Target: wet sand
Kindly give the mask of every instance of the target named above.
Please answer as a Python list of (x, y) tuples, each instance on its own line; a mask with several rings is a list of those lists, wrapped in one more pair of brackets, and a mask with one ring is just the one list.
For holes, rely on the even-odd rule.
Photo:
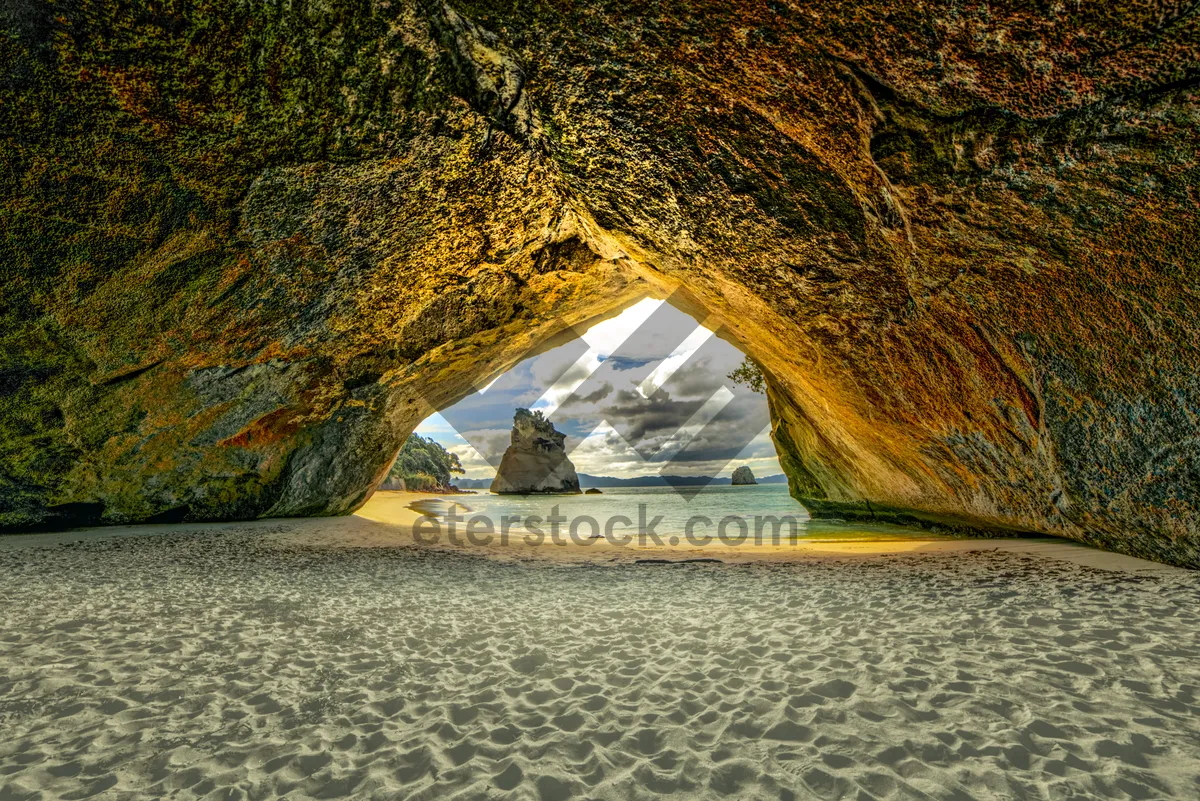
[[(805, 562), (819, 559), (880, 558), (903, 554), (956, 554), (986, 552), (1003, 552), (1056, 560), (1098, 569), (1139, 574), (1185, 573), (1190, 572), (1147, 560), (1104, 551), (1060, 537), (1039, 537), (1000, 539), (969, 539), (928, 536), (913, 528), (908, 538), (851, 539), (814, 537), (787, 544), (757, 546), (750, 542), (731, 547), (716, 541), (705, 546), (637, 544), (618, 546), (597, 539), (584, 546), (565, 538), (563, 542), (530, 546), (515, 536), (504, 546), (497, 541), (483, 546), (473, 545), (461, 536), (455, 544), (443, 535), (431, 547), (506, 559), (550, 559), (567, 562), (622, 562), (652, 559), (680, 560), (710, 557), (728, 563), (770, 562)], [(454, 500), (454, 496), (439, 496), (421, 493), (377, 492), (356, 516), (393, 527), (397, 530), (367, 529), (322, 532), (307, 540), (310, 544), (343, 547), (375, 547), (399, 544), (415, 544), (411, 529), (421, 515), (427, 512), (430, 499)], [(469, 505), (471, 496), (464, 496), (461, 501)]]
[[(198, 526), (161, 526), (0, 539), (0, 799), (499, 799), (943, 799), (1196, 798), (1200, 787), (1200, 573), (1098, 569), (1065, 552), (1018, 550), (993, 541), (927, 544), (907, 551), (810, 554), (785, 560), (772, 553), (737, 564), (639, 562), (623, 553), (602, 565), (579, 560), (430, 550), (403, 541), (404, 524), (357, 517)], [(371, 505), (366, 513), (398, 516), (412, 499), (396, 496)]]

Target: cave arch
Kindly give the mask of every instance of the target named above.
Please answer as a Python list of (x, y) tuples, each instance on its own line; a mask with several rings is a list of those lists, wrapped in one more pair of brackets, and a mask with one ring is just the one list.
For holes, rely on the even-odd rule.
[[(557, 332), (644, 294), (663, 297), (683, 286), (767, 371), (776, 442), (796, 495), (816, 514), (887, 516), (974, 529), (1048, 532), (1175, 564), (1200, 565), (1200, 407), (1196, 173), (1197, 115), (1193, 8), (1163, 21), (1149, 11), (1085, 10), (1072, 22), (1090, 35), (1073, 36), (1019, 8), (996, 8), (963, 27), (955, 9), (868, 15), (859, 7), (732, 3), (704, 8), (705, 25), (692, 26), (689, 3), (609, 24), (605, 4), (581, 2), (556, 15), (519, 3), (328, 4), (305, 11), (251, 9), (218, 0), (211, 15), (133, 18), (111, 10), (32, 11), (3, 43), (16, 76), (0, 88), (11, 180), (4, 182), (3, 263), (11, 276), (0, 304), (0, 527), (346, 513), (359, 504), (425, 403), (445, 403)], [(1017, 28), (1031, 34), (999, 53), (980, 44)]]

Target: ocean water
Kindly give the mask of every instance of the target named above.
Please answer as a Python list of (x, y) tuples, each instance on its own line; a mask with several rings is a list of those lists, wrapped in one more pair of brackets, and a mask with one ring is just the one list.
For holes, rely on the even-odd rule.
[(1200, 796), (1200, 574), (1126, 576), (1005, 553), (977, 553), (802, 564), (558, 565), (543, 562), (505, 563), (461, 554), (397, 547), (341, 549), (308, 545), (314, 532), (388, 527), (348, 518), (172, 528), (166, 533), (0, 550), (0, 798), (27, 800), (256, 799), (433, 799), (791, 801), (795, 799), (1194, 799)]
[[(765, 542), (777, 531), (782, 544), (792, 537), (808, 541), (828, 539), (900, 539), (928, 533), (893, 525), (811, 519), (804, 507), (790, 496), (786, 485), (725, 486), (708, 487), (688, 500), (669, 487), (629, 488), (605, 488), (602, 495), (497, 495), (482, 491), (474, 495), (450, 495), (417, 502), (414, 506), (444, 523), (453, 503), (455, 513), (465, 518), (461, 525), (480, 514), (498, 531), (504, 516), (519, 515), (522, 522), (513, 524), (510, 530), (520, 536), (526, 535), (525, 522), (531, 515), (542, 518), (537, 527), (549, 537), (548, 517), (556, 511), (568, 520), (558, 524), (564, 538), (569, 537), (572, 524), (578, 536), (584, 539), (592, 535), (637, 536), (640, 527), (647, 528), (659, 517), (653, 531), (666, 541), (673, 536), (683, 540), (690, 521), (693, 536), (740, 542), (742, 536), (752, 542), (758, 531)], [(768, 517), (781, 521), (777, 527)]]

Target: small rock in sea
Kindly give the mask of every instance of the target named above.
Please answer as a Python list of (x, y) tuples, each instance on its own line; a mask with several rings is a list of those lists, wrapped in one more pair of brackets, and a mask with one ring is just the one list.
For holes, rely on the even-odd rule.
[(757, 483), (750, 467), (746, 466), (740, 466), (732, 473), (731, 485), (754, 485)]

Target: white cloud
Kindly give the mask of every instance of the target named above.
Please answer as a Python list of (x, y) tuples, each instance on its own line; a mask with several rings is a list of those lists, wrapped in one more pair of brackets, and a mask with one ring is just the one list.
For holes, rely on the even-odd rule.
[(493, 479), (497, 471), (469, 444), (447, 446), (447, 450), (457, 456), (465, 471), (464, 478), (475, 479)]
[(435, 412), (420, 423), (413, 432), (426, 437), (431, 437), (439, 440), (446, 436), (450, 436), (462, 441), (462, 439), (449, 423), (444, 419), (440, 413)]
[(615, 351), (627, 337), (641, 325), (665, 301), (649, 298), (645, 298), (614, 317), (596, 324), (580, 336), (596, 354), (606, 357)]
[(646, 475), (655, 475), (659, 472), (657, 466), (643, 460), (613, 428), (605, 424), (599, 426), (586, 438), (571, 450), (570, 457), (578, 472), (604, 476), (628, 477)]

